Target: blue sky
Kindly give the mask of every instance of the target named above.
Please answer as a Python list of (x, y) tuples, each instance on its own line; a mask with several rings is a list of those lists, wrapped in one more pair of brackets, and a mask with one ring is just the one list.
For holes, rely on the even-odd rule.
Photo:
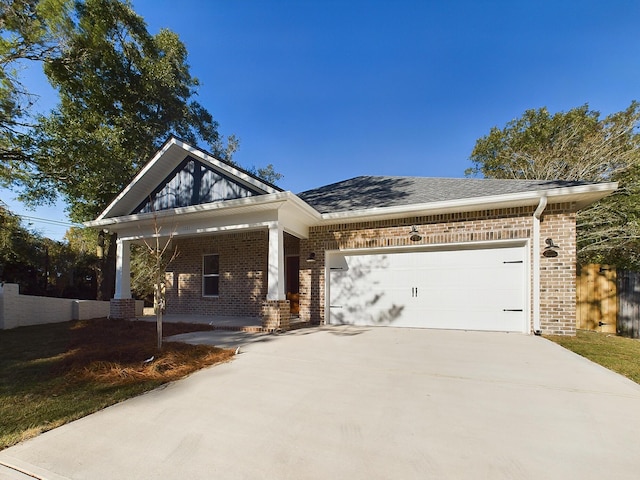
[[(134, 9), (144, 17), (152, 34), (164, 26), (178, 33), (187, 48), (192, 72), (201, 82), (198, 99), (219, 121), (221, 134), (237, 134), (242, 144), (234, 159), (244, 167), (273, 164), (284, 176), (279, 186), (297, 192), (360, 175), (406, 175), (461, 178), (470, 164), (468, 158), (477, 139), (531, 108), (547, 107), (552, 111), (563, 111), (586, 103), (604, 115), (626, 108), (634, 98), (640, 100), (640, 2), (611, 0), (407, 1), (180, 0), (133, 0)], [(64, 220), (63, 205), (25, 214)], [(24, 212), (6, 191), (0, 197), (19, 213)], [(46, 235), (61, 237), (51, 226), (34, 223)], [(35, 86), (41, 83), (34, 71), (32, 81)], [(45, 97), (39, 107), (50, 108)]]

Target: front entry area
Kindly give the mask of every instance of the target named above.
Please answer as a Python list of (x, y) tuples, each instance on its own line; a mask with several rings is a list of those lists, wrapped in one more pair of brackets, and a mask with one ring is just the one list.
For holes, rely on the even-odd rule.
[(292, 316), (299, 316), (299, 276), (300, 262), (299, 255), (287, 255), (286, 259), (285, 270), (286, 296), (290, 303), (290, 311)]
[(527, 249), (525, 245), (493, 247), (419, 251), (387, 251), (370, 254), (360, 253), (328, 252), (329, 320), (330, 324), (381, 325), (408, 327), (520, 332), (528, 333)]

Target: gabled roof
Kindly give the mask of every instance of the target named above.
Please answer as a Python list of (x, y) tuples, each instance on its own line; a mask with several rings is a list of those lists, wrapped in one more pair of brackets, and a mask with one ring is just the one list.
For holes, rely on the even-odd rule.
[(252, 191), (258, 194), (268, 194), (282, 192), (283, 190), (228, 162), (216, 158), (206, 151), (191, 146), (174, 136), (171, 136), (156, 154), (135, 177), (131, 182), (112, 202), (96, 220), (129, 215), (149, 198), (149, 197), (186, 158), (190, 157), (204, 164), (212, 170), (217, 172)]
[(616, 185), (611, 183), (580, 182), (552, 180), (514, 180), (462, 178), (397, 177), (391, 176), (360, 176), (300, 193), (299, 197), (325, 216), (330, 216), (362, 210), (398, 208), (414, 205), (432, 205), (454, 203), (478, 204), (496, 197), (501, 197), (522, 200), (531, 194), (533, 200), (544, 195), (564, 197), (561, 201), (571, 201), (578, 202), (577, 208), (592, 202), (616, 189)]
[[(283, 222), (288, 230), (304, 237), (312, 225), (383, 220), (387, 219), (540, 205), (544, 197), (550, 203), (570, 203), (576, 211), (617, 190), (617, 183), (570, 182), (566, 181), (370, 176), (357, 177), (303, 192), (296, 195), (268, 183), (234, 165), (217, 159), (205, 151), (191, 146), (172, 136), (160, 150), (96, 220), (84, 224), (93, 227), (109, 227), (133, 238), (138, 234), (136, 228), (152, 221), (155, 215), (164, 219), (179, 217), (182, 228), (181, 235), (237, 228), (261, 228), (273, 221)], [(155, 201), (153, 208), (146, 204)], [(196, 166), (200, 174), (194, 174)]]

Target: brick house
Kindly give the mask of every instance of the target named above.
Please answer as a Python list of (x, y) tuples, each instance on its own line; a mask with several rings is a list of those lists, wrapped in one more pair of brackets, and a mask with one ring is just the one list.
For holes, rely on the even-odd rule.
[(166, 313), (218, 316), (260, 317), (265, 329), (288, 328), (292, 318), (312, 324), (347, 324), (571, 334), (575, 332), (576, 211), (616, 190), (616, 183), (404, 177), (359, 177), (301, 193), (287, 192), (172, 136), (133, 180), (89, 226), (118, 233), (116, 291), (111, 307), (112, 318), (134, 317), (130, 288), (130, 244), (155, 236), (154, 224), (163, 227), (159, 235), (171, 235), (180, 256), (166, 270)]

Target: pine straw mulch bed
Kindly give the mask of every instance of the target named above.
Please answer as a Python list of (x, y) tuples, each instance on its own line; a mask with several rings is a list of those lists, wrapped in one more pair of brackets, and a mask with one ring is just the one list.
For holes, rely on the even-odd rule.
[[(234, 351), (210, 346), (165, 342), (161, 353), (156, 350), (156, 322), (126, 321), (99, 319), (21, 328), (0, 332), (0, 445), (2, 449), (43, 432), (164, 384), (178, 379), (204, 367), (228, 361), (233, 357)], [(189, 324), (163, 324), (163, 332), (166, 337), (188, 332), (210, 330), (209, 325)], [(153, 361), (144, 362), (153, 356)]]
[[(104, 320), (78, 322), (70, 328), (73, 337), (69, 350), (58, 365), (59, 371), (67, 376), (69, 381), (96, 381), (104, 384), (121, 385), (133, 382), (152, 380), (163, 383), (179, 379), (199, 369), (228, 360), (233, 356), (233, 351), (204, 345), (192, 345), (175, 342), (163, 342), (163, 350), (159, 353), (156, 348), (156, 322)], [(163, 324), (163, 336), (167, 337), (188, 332), (212, 330), (209, 325), (179, 324)], [(144, 361), (154, 356), (154, 361)]]

